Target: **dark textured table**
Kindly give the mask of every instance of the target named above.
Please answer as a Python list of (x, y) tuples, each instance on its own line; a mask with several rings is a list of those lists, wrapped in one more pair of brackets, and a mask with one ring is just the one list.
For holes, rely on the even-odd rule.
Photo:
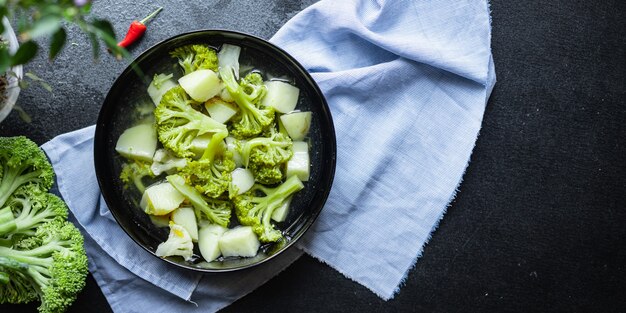
[[(493, 22), (492, 46), (498, 80), (486, 110), (482, 130), (461, 188), (441, 224), (395, 298), (385, 302), (363, 287), (347, 279), (331, 268), (306, 255), (264, 286), (224, 310), (230, 312), (253, 311), (290, 311), (310, 312), (333, 311), (427, 311), (432, 312), (487, 311), (517, 311), (619, 312), (626, 308), (626, 17), (626, 2), (616, 0), (596, 1), (495, 1), (491, 3)], [(25, 134), (41, 144), (59, 134), (94, 124), (101, 104), (113, 81), (126, 65), (104, 54), (99, 62), (92, 62), (86, 39), (74, 30), (69, 33), (71, 43), (54, 63), (48, 63), (42, 54), (25, 68), (47, 80), (55, 88), (52, 93), (34, 87), (22, 92), (18, 102), (34, 118), (30, 125), (21, 121), (15, 112), (0, 124), (0, 136)], [(315, 1), (221, 1), (159, 1), (166, 8), (150, 26), (146, 37), (131, 51), (134, 56), (161, 40), (181, 32), (204, 28), (233, 29), (268, 38), (293, 15)], [(95, 1), (94, 15), (111, 19), (121, 36), (131, 19), (147, 14), (156, 6), (152, 1), (143, 0), (126, 3), (119, 1)], [(109, 308), (93, 278), (89, 277), (88, 283), (70, 312), (110, 312)], [(0, 306), (0, 311), (32, 311), (36, 306)]]

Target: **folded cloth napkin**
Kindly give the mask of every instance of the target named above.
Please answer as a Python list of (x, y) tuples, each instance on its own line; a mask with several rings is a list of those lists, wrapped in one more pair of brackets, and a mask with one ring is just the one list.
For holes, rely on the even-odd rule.
[[(490, 22), (488, 4), (484, 1), (353, 0), (347, 1), (322, 0), (296, 15), (270, 40), (297, 58), (318, 82), (330, 105), (337, 133), (338, 153), (336, 176), (328, 201), (317, 222), (297, 246), (385, 299), (390, 299), (416, 260), (454, 195), (468, 162), (480, 127), (485, 106), (495, 82), (495, 76), (490, 47)], [(57, 173), (58, 188), (86, 236), (86, 246), (91, 263), (90, 269), (115, 312), (176, 312), (187, 310), (215, 311), (249, 292), (289, 265), (301, 255), (301, 250), (294, 249), (252, 271), (205, 277), (168, 266), (138, 248), (115, 223), (98, 190), (92, 161), (93, 126), (57, 137), (43, 146), (50, 158)]]

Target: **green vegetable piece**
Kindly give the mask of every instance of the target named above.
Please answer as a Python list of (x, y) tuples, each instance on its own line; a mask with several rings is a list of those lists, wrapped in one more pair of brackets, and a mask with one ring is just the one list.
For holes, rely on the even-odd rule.
[(169, 90), (163, 97), (161, 101), (155, 110), (155, 116), (157, 123), (157, 129), (158, 137), (161, 143), (178, 157), (193, 157), (195, 153), (191, 152), (193, 139), (207, 133), (227, 132), (227, 129), (225, 125), (214, 120), (192, 107), (199, 104), (191, 99), (179, 85)]
[(235, 164), (232, 154), (224, 148), (223, 140), (227, 134), (226, 132), (214, 134), (209, 142), (202, 157), (198, 160), (190, 161), (185, 168), (181, 169), (180, 173), (185, 179), (188, 184), (195, 187), (198, 191), (212, 198), (216, 198), (223, 194), (228, 188), (232, 180), (231, 173), (235, 168)]
[(196, 217), (198, 220), (205, 218), (211, 223), (220, 225), (227, 228), (230, 221), (232, 206), (230, 202), (226, 201), (211, 199), (204, 199), (199, 191), (185, 183), (185, 179), (179, 175), (171, 175), (167, 177), (168, 182), (189, 200), (195, 209)]
[(232, 67), (220, 68), (220, 75), (226, 88), (234, 101), (239, 108), (238, 114), (233, 117), (233, 121), (231, 133), (238, 138), (245, 138), (259, 135), (264, 129), (273, 123), (274, 119), (274, 109), (265, 107), (261, 108), (258, 104), (265, 94), (266, 89), (261, 80), (259, 84), (259, 76), (258, 72), (249, 74), (238, 84), (234, 76)]
[(269, 188), (262, 185), (255, 185), (251, 190), (244, 194), (234, 198), (235, 210), (237, 218), (242, 225), (252, 226), (253, 231), (258, 235), (261, 242), (277, 242), (283, 238), (281, 232), (275, 229), (271, 223), (271, 217), (274, 211), (280, 207), (288, 198), (296, 192), (304, 188), (304, 186), (297, 176), (292, 176), (279, 186), (274, 188)]
[(141, 193), (145, 192), (145, 187), (144, 178), (149, 177), (154, 178), (155, 176), (151, 169), (151, 165), (148, 163), (140, 161), (135, 161), (130, 163), (124, 163), (120, 174), (120, 178), (124, 184), (124, 188), (129, 188), (131, 184)]
[(198, 44), (194, 44), (176, 48), (170, 52), (171, 56), (176, 58), (183, 71), (184, 75), (186, 75), (200, 69), (209, 69), (214, 71), (218, 71), (218, 63), (217, 52), (213, 49), (207, 46)]

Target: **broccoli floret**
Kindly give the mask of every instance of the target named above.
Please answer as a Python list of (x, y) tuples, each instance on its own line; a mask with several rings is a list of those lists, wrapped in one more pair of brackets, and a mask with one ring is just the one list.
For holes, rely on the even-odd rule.
[(181, 256), (186, 260), (190, 260), (193, 255), (193, 244), (192, 239), (190, 235), (187, 230), (183, 227), (170, 221), (169, 225), (170, 229), (170, 232), (166, 241), (158, 245), (157, 249), (155, 252), (156, 255), (160, 257), (175, 256)]
[[(88, 272), (87, 259), (83, 245), (83, 238), (79, 231), (71, 223), (57, 219), (40, 226), (34, 236), (26, 238), (14, 246), (0, 246), (0, 258), (4, 260), (4, 264), (0, 264), (0, 272), (7, 273), (13, 284), (0, 284), (0, 294), (17, 294), (31, 289), (21, 284), (29, 282), (30, 288), (34, 289), (41, 303), (39, 312), (62, 312), (68, 308), (75, 299), (77, 294), (85, 286), (85, 279)], [(17, 300), (0, 298), (0, 302), (12, 300)], [(23, 297), (30, 298), (31, 294), (27, 292)]]
[(170, 56), (177, 58), (180, 66), (182, 67), (184, 75), (188, 74), (199, 69), (209, 69), (214, 71), (218, 71), (218, 63), (217, 52), (210, 47), (198, 44), (186, 45), (188, 46), (179, 47), (170, 52)]
[(273, 108), (267, 107), (262, 108), (258, 106), (260, 101), (266, 92), (266, 88), (261, 79), (259, 84), (258, 73), (251, 73), (241, 80), (241, 84), (238, 84), (234, 76), (232, 67), (226, 66), (220, 69), (220, 75), (224, 83), (226, 89), (240, 109), (238, 113), (233, 119), (231, 133), (239, 138), (245, 138), (255, 136), (259, 134), (268, 126), (273, 123), (275, 113)]
[(4, 207), (5, 203), (12, 193), (17, 190), (20, 186), (32, 184), (44, 191), (48, 191), (52, 186), (54, 178), (54, 173), (51, 165), (42, 150), (33, 142), (29, 139), (23, 136), (16, 137), (4, 137), (0, 138), (0, 173), (0, 208)]
[(154, 175), (158, 176), (165, 172), (169, 172), (175, 169), (179, 169), (184, 168), (187, 164), (187, 160), (184, 158), (178, 158), (168, 151), (164, 149), (158, 149), (155, 153), (153, 158), (153, 162), (150, 169)]
[[(36, 230), (39, 226), (56, 219), (64, 220), (67, 219), (68, 211), (66, 204), (58, 197), (52, 194), (41, 192), (39, 189), (32, 186), (25, 186), (20, 188), (8, 199), (6, 207), (0, 211), (0, 234), (8, 238), (15, 235), (28, 236), (35, 235)], [(3, 210), (9, 210), (10, 216), (3, 214)]]
[(271, 223), (271, 217), (274, 210), (280, 207), (287, 199), (291, 195), (305, 187), (297, 176), (292, 176), (276, 188), (268, 188), (262, 185), (256, 184), (247, 192), (234, 198), (234, 202), (236, 215), (240, 223), (247, 226), (252, 226), (254, 232), (258, 235), (261, 242), (277, 242), (283, 238), (281, 232), (275, 229)]
[(249, 163), (248, 169), (252, 172), (255, 182), (267, 185), (274, 185), (281, 182), (284, 177), (283, 164), (279, 164), (274, 166), (255, 163)]
[(193, 139), (206, 133), (215, 133), (228, 131), (225, 125), (216, 121), (208, 116), (193, 108), (192, 105), (198, 104), (188, 96), (182, 87), (179, 85), (174, 87), (164, 94), (159, 104), (155, 110), (155, 116), (157, 124), (157, 131), (160, 142), (178, 157), (193, 157), (194, 153), (190, 151)]
[(142, 193), (146, 190), (143, 180), (145, 177), (149, 177), (154, 178), (155, 176), (151, 170), (151, 165), (148, 163), (140, 161), (135, 161), (130, 163), (124, 163), (120, 174), (120, 178), (124, 184), (125, 189), (129, 187), (131, 183), (135, 186), (140, 193)]
[(285, 163), (293, 156), (292, 141), (287, 135), (276, 131), (274, 127), (271, 127), (268, 137), (259, 137), (248, 140), (238, 146), (244, 166), (248, 166), (252, 163), (262, 165), (275, 166), (279, 164)]
[(257, 137), (244, 142), (239, 142), (237, 146), (241, 156), (243, 165), (252, 171), (256, 181), (262, 184), (272, 185), (278, 183), (283, 180), (284, 174), (283, 168), (286, 163), (293, 155), (292, 144), (292, 140), (286, 135), (277, 131), (273, 125), (266, 132), (266, 137)]
[(181, 170), (181, 174), (185, 179), (187, 184), (193, 186), (200, 192), (212, 198), (217, 198), (227, 190), (232, 179), (231, 173), (236, 167), (232, 153), (224, 148), (223, 139), (227, 136), (226, 132), (214, 134), (209, 143), (202, 156), (199, 160), (188, 162), (187, 166)]
[(228, 227), (230, 220), (232, 209), (231, 202), (214, 199), (204, 199), (199, 191), (185, 183), (185, 179), (179, 175), (171, 175), (167, 177), (168, 182), (189, 200), (193, 206), (197, 219), (199, 220), (203, 217), (207, 219), (210, 223), (217, 224), (224, 227)]

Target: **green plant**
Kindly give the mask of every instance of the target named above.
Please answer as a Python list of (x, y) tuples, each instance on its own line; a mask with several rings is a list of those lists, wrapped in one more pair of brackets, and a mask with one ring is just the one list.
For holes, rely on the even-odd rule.
[[(99, 55), (101, 41), (116, 55), (128, 55), (123, 48), (117, 46), (114, 29), (108, 21), (89, 17), (91, 9), (91, 1), (87, 0), (0, 0), (0, 20), (5, 17), (16, 22), (18, 35), (22, 43), (19, 49), (12, 55), (6, 45), (0, 45), (0, 74), (6, 74), (12, 66), (28, 63), (37, 53), (40, 47), (35, 40), (43, 38), (49, 38), (49, 58), (54, 59), (65, 45), (67, 37), (66, 27), (70, 24), (77, 25), (88, 37), (91, 43), (94, 59)], [(0, 33), (4, 32), (4, 25), (0, 22)]]

